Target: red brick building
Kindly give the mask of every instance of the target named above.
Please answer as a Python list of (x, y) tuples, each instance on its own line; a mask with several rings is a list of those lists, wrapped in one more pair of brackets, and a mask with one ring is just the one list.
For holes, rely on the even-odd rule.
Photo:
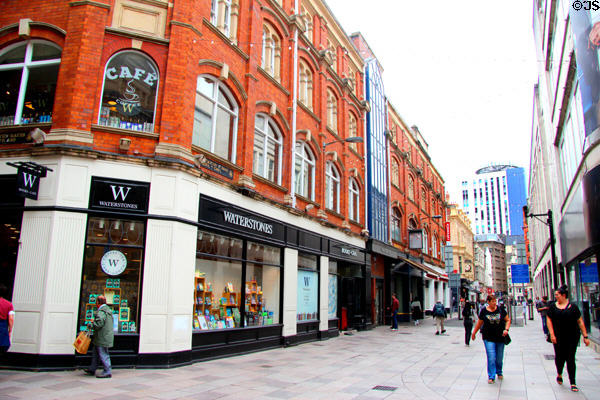
[[(2, 273), (9, 285), (17, 315), (9, 363), (32, 368), (67, 367), (88, 362), (73, 355), (72, 340), (93, 316), (97, 296), (104, 293), (113, 309), (116, 339), (112, 362), (118, 365), (178, 365), (200, 359), (335, 335), (343, 302), (337, 288), (342, 271), (365, 267), (364, 147), (352, 138), (364, 136), (363, 61), (327, 7), (319, 1), (265, 0), (165, 1), (161, 0), (35, 1), (14, 0), (4, 4), (0, 20), (0, 181), (4, 193), (0, 200), (3, 243)], [(38, 183), (37, 199), (17, 197), (14, 188), (23, 181)]]

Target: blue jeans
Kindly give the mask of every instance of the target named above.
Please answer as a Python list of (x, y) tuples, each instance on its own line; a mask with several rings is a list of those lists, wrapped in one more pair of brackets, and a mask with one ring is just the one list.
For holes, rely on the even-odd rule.
[(505, 344), (501, 343), (493, 342), (484, 340), (485, 347), (487, 356), (487, 363), (488, 379), (496, 380), (496, 375), (503, 375), (503, 356)]
[(92, 362), (90, 367), (90, 371), (95, 372), (97, 368), (98, 362), (98, 357), (103, 365), (104, 373), (111, 374), (111, 362), (109, 354), (107, 347), (99, 346), (94, 346), (92, 358)]
[(542, 316), (542, 325), (543, 331), (545, 335), (548, 335), (547, 321), (546, 316)]
[(393, 311), (392, 314), (392, 329), (396, 329), (398, 328), (397, 317), (398, 312), (397, 311)]

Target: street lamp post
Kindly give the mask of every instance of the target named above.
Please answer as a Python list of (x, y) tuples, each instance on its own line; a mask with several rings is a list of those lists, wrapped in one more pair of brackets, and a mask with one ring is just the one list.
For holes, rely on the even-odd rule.
[[(528, 212), (528, 206), (523, 206), (524, 215), (528, 218), (533, 217), (548, 226), (549, 230), (550, 238), (551, 256), (553, 280), (553, 285), (556, 287), (558, 284), (558, 275), (557, 277), (558, 269), (555, 247), (555, 241), (553, 221), (553, 214), (551, 209), (548, 209), (547, 213), (543, 214), (533, 214)], [(548, 217), (545, 221), (538, 217)]]
[(363, 138), (358, 136), (352, 136), (354, 137), (349, 137), (345, 139), (341, 139), (326, 143), (325, 144), (324, 142), (322, 147), (324, 153), (325, 149), (328, 145), (341, 142), (354, 143), (363, 143)]

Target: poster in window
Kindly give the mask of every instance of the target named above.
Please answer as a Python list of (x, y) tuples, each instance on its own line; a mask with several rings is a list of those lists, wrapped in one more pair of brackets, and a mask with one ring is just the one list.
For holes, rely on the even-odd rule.
[(300, 270), (298, 271), (297, 310), (297, 321), (303, 321), (314, 320), (318, 319), (318, 272)]
[(328, 319), (335, 319), (337, 316), (337, 305), (338, 299), (337, 280), (337, 276), (330, 274), (328, 282)]

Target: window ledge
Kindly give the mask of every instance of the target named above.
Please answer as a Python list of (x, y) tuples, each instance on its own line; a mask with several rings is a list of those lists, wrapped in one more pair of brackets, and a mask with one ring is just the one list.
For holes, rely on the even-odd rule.
[(120, 36), (131, 38), (139, 39), (150, 42), (157, 43), (163, 45), (168, 45), (171, 41), (168, 39), (162, 38), (144, 34), (134, 32), (120, 28), (106, 27), (105, 30), (107, 33), (111, 33)]
[(286, 194), (289, 190), (286, 188), (277, 184), (276, 183), (265, 178), (259, 175), (253, 173), (253, 179), (270, 186)]
[(199, 153), (205, 156), (209, 159), (220, 164), (222, 164), (227, 167), (239, 172), (243, 172), (244, 168), (237, 165), (228, 160), (225, 159), (196, 145), (192, 145), (192, 150), (197, 153)]
[(279, 89), (288, 96), (290, 95), (290, 92), (279, 82), (276, 79), (260, 66), (257, 66), (257, 70), (263, 75)]
[(314, 201), (309, 199), (304, 196), (297, 193), (296, 192), (296, 197), (307, 203), (314, 205), (316, 208), (320, 208), (320, 204), (319, 204)]
[(203, 24), (215, 34), (218, 36), (235, 51), (242, 57), (247, 61), (250, 59), (250, 56), (247, 54), (240, 48), (235, 44), (234, 39), (233, 40), (229, 38), (207, 19), (203, 17)]
[(321, 119), (310, 109), (304, 104), (298, 100), (297, 105), (306, 112), (314, 119), (320, 124), (321, 123)]
[(152, 139), (158, 139), (160, 135), (157, 133), (131, 130), (106, 126), (97, 124), (92, 124), (91, 126), (92, 130), (121, 135), (149, 138)]
[(349, 219), (350, 224), (351, 224), (358, 227), (362, 229), (364, 229), (365, 226), (362, 224), (360, 222)]
[(342, 219), (346, 218), (341, 214), (331, 209), (326, 208), (325, 211), (329, 214), (337, 217)]

